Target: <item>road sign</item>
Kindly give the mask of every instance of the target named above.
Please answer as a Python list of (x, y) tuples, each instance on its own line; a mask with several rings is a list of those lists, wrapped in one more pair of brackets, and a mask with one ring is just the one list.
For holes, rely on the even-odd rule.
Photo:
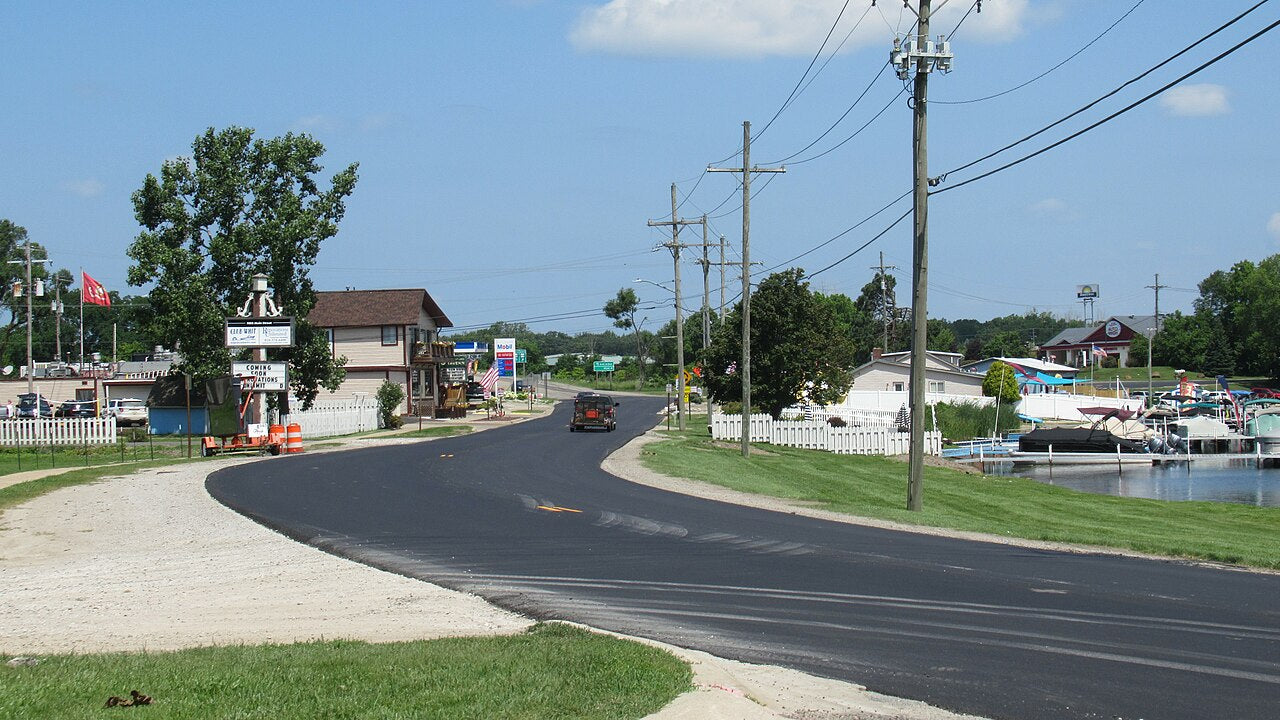
[(257, 378), (252, 391), (256, 392), (279, 392), (287, 390), (287, 364), (283, 362), (232, 362), (232, 374), (239, 376), (251, 376)]
[(518, 348), (515, 351), (515, 361), (518, 363), (527, 363), (527, 350)]
[(294, 318), (237, 318), (225, 319), (225, 347), (234, 348), (292, 347), (294, 343)]
[(615, 369), (615, 363), (612, 361), (593, 361), (593, 371), (598, 373), (601, 372), (613, 372)]

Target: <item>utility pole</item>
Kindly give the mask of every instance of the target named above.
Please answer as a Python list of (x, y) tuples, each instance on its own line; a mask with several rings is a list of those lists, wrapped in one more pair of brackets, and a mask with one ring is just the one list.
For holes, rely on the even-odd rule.
[(676, 186), (673, 182), (671, 186), (671, 201), (672, 213), (670, 221), (648, 221), (648, 226), (672, 226), (672, 242), (663, 244), (672, 252), (674, 264), (674, 306), (676, 330), (677, 356), (677, 403), (678, 429), (682, 431), (686, 430), (686, 419), (684, 367), (684, 347), (680, 264), (680, 251), (683, 247), (679, 242), (679, 230), (681, 226), (701, 223), (704, 220), (690, 221), (677, 219), (677, 205)]
[(720, 292), (719, 315), (720, 323), (723, 325), (725, 317), (725, 236), (721, 235), (719, 245)]
[[(32, 326), (33, 318), (32, 297), (33, 293), (31, 267), (32, 263), (31, 250), (31, 240), (27, 238), (24, 245), (24, 259), (7, 261), (11, 264), (23, 264), (25, 268), (25, 281), (20, 288), (26, 297), (26, 350), (27, 394), (34, 394), (34, 371), (32, 337)], [(35, 262), (45, 263), (50, 262), (47, 258), (37, 260)], [(39, 416), (39, 403), (37, 403), (36, 415)], [(19, 290), (15, 288), (15, 297)], [(39, 294), (43, 295), (42, 286)]]
[(752, 167), (750, 163), (750, 121), (743, 121), (743, 163), (741, 168), (716, 168), (708, 167), (708, 172), (740, 172), (742, 176), (743, 197), (742, 210), (743, 223), (742, 238), (742, 349), (743, 357), (740, 369), (742, 381), (742, 420), (741, 451), (744, 458), (748, 458), (750, 450), (751, 383), (750, 366), (750, 264), (749, 241), (750, 213), (750, 183), (753, 173), (785, 173), (785, 167), (777, 168), (766, 168)]
[(1160, 329), (1159, 294), (1160, 289), (1169, 286), (1160, 284), (1158, 272), (1154, 277), (1154, 284), (1146, 287), (1154, 290), (1155, 303), (1154, 308), (1154, 315), (1155, 325), (1150, 330), (1148, 337), (1148, 389), (1145, 403), (1147, 407), (1153, 407), (1153, 381), (1152, 362), (1154, 338)]
[(886, 269), (898, 269), (897, 266), (885, 266), (884, 261), (884, 252), (880, 251), (880, 262), (878, 266), (872, 266), (871, 269), (878, 269), (879, 273), (879, 279), (882, 296), (882, 311), (884, 323), (883, 336), (883, 352), (890, 352), (889, 343), (890, 318), (896, 313), (896, 302), (892, 314), (890, 310), (887, 293), (887, 286), (885, 274)]
[(944, 72), (950, 71), (952, 56), (948, 42), (940, 40), (937, 44), (929, 38), (930, 0), (919, 0), (917, 35), (903, 40), (895, 40), (890, 60), (900, 78), (906, 81), (914, 61), (913, 124), (913, 211), (914, 217), (913, 240), (912, 337), (910, 371), (910, 408), (911, 418), (909, 475), (907, 509), (916, 512), (922, 509), (927, 340), (928, 224), (928, 197), (930, 183), (927, 160), (927, 81), (929, 72), (935, 67)]
[(1155, 320), (1155, 328), (1158, 333), (1161, 323), (1161, 317), (1159, 309), (1159, 290), (1170, 286), (1166, 285), (1162, 285), (1159, 280), (1159, 273), (1154, 274), (1154, 284), (1149, 286), (1144, 287), (1154, 290), (1154, 294), (1155, 302), (1154, 306)]

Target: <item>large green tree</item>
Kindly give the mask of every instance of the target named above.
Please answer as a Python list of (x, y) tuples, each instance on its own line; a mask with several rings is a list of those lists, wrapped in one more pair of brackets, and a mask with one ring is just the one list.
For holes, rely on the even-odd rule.
[(129, 268), (129, 283), (138, 287), (151, 282), (148, 334), (157, 342), (181, 351), (181, 369), (203, 379), (227, 374), (232, 358), (224, 343), (224, 321), (248, 296), (252, 274), (266, 273), (276, 304), (296, 319), (295, 347), (269, 350), (269, 359), (289, 361), (291, 386), (305, 408), (311, 405), (321, 387), (336, 389), (343, 379), (342, 360), (333, 360), (325, 335), (304, 320), (316, 303), (310, 273), (323, 241), (335, 236), (358, 177), (355, 163), (334, 175), (327, 190), (317, 182), (324, 147), (310, 136), (289, 134), (271, 139), (255, 139), (251, 128), (231, 127), (221, 130), (209, 129), (193, 141), (191, 156), (164, 161), (159, 177), (149, 174), (132, 198), (136, 217), (143, 229), (127, 252), (136, 263)]
[[(831, 305), (810, 291), (802, 270), (793, 268), (769, 276), (762, 281), (751, 302), (752, 401), (776, 419), (785, 408), (797, 403), (806, 395), (817, 404), (830, 404), (846, 394), (852, 382), (851, 371), (855, 363), (854, 344), (841, 327)], [(742, 387), (740, 371), (742, 322), (740, 302), (713, 336), (713, 342), (703, 357), (703, 380), (713, 398), (721, 403), (740, 399)]]

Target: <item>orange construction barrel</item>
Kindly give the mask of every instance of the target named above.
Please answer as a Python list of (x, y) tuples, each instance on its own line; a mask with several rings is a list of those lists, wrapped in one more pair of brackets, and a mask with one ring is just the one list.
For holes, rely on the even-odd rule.
[(270, 424), (267, 440), (268, 445), (279, 446), (283, 448), (286, 439), (285, 426), (278, 424)]
[(290, 423), (287, 428), (285, 452), (293, 453), (303, 452), (302, 436), (300, 424), (296, 423)]

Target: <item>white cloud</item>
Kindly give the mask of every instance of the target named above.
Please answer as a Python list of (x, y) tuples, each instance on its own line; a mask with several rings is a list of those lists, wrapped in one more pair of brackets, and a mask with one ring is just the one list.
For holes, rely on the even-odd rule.
[[(840, 6), (827, 0), (613, 0), (584, 10), (570, 33), (570, 40), (578, 49), (637, 55), (688, 56), (718, 56), (807, 55), (816, 52), (835, 19)], [(888, 50), (892, 39), (891, 26), (896, 24), (900, 33), (908, 30), (914, 20), (910, 12), (903, 13), (890, 2), (883, 2), (874, 8), (849, 5), (827, 48), (835, 47), (862, 17), (862, 21), (844, 45), (843, 51), (878, 45)], [(1026, 16), (1028, 0), (1007, 0), (985, 4), (981, 14), (971, 14), (963, 28), (966, 39), (1006, 41), (1020, 33)], [(969, 7), (969, 3), (949, 2), (935, 16), (941, 29), (953, 27)]]
[(96, 197), (102, 194), (105, 188), (103, 183), (95, 179), (90, 178), (86, 179), (70, 180), (62, 183), (62, 188), (66, 191), (84, 198), (89, 198)]
[(324, 114), (314, 114), (316, 115), (303, 116), (296, 121), (295, 127), (303, 132), (310, 133), (329, 133), (341, 131), (345, 128), (345, 124), (342, 119)]
[(1228, 99), (1229, 92), (1226, 87), (1214, 84), (1194, 84), (1174, 87), (1161, 96), (1160, 103), (1174, 116), (1207, 116), (1227, 114), (1230, 110)]
[(1033, 215), (1048, 219), (1067, 221), (1078, 219), (1078, 213), (1066, 202), (1059, 198), (1046, 198), (1028, 206), (1028, 212)]
[(1279, 240), (1280, 240), (1280, 211), (1271, 215), (1267, 224), (1267, 229), (1272, 236)]

